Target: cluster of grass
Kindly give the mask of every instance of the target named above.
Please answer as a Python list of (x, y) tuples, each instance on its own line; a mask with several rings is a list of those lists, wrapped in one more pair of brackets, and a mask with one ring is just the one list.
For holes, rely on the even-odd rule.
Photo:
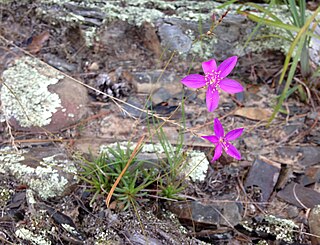
[(126, 167), (133, 153), (129, 143), (124, 150), (119, 143), (115, 148), (109, 147), (101, 152), (98, 157), (89, 157), (94, 160), (80, 159), (82, 169), (79, 174), (81, 179), (89, 184), (89, 190), (94, 193), (94, 197), (91, 202), (95, 200), (96, 196), (100, 194), (108, 195), (120, 175), (122, 175), (117, 185), (114, 189), (113, 195), (116, 205), (120, 209), (125, 210), (132, 205), (140, 204), (146, 201), (151, 196), (157, 196), (160, 198), (178, 199), (177, 194), (183, 190), (184, 186), (177, 180), (183, 178), (179, 171), (185, 160), (172, 153), (177, 150), (170, 151), (176, 147), (174, 147), (166, 142), (166, 154), (170, 163), (168, 166), (166, 162), (160, 160), (158, 164), (144, 160), (138, 160), (138, 152), (130, 162), (130, 167), (126, 170)]
[[(91, 191), (95, 193), (94, 197), (97, 195), (102, 193), (106, 195), (109, 193), (116, 180), (125, 168), (131, 156), (132, 152), (130, 146), (129, 142), (125, 150), (118, 143), (115, 149), (108, 147), (107, 150), (101, 152), (98, 157), (91, 161), (82, 158), (82, 172), (80, 172), (81, 179), (82, 179), (90, 185)], [(147, 194), (146, 188), (155, 180), (156, 176), (152, 169), (147, 169), (142, 166), (145, 162), (137, 160), (136, 155), (131, 162), (131, 167), (123, 175), (117, 187), (116, 187), (113, 195), (119, 201), (118, 206), (126, 210), (131, 204), (135, 204), (138, 200), (142, 202)], [(94, 201), (95, 197), (91, 200)]]

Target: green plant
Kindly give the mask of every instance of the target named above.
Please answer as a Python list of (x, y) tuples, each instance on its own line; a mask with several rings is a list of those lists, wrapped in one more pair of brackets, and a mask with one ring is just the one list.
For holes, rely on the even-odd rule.
[[(305, 92), (301, 84), (296, 85), (291, 91), (290, 87), (294, 77), (299, 60), (300, 63), (302, 79), (307, 85), (312, 75), (309, 63), (309, 55), (308, 46), (310, 37), (320, 38), (319, 36), (313, 33), (314, 30), (309, 28), (312, 22), (320, 11), (320, 7), (318, 7), (310, 17), (307, 17), (306, 12), (306, 4), (304, 0), (300, 0), (298, 5), (295, 0), (286, 0), (286, 4), (291, 15), (291, 24), (286, 24), (270, 10), (275, 3), (275, 0), (271, 0), (270, 4), (268, 9), (253, 3), (246, 4), (255, 8), (264, 14), (262, 18), (249, 12), (238, 10), (238, 12), (246, 16), (250, 19), (258, 23), (258, 25), (251, 36), (251, 38), (258, 29), (260, 25), (265, 25), (283, 29), (288, 35), (289, 38), (282, 36), (277, 36), (275, 37), (287, 39), (291, 44), (286, 56), (279, 82), (280, 86), (287, 74), (286, 82), (284, 88), (276, 106), (275, 105), (274, 111), (269, 120), (269, 124), (274, 119), (277, 113), (281, 110), (284, 100), (292, 93), (296, 90), (298, 90), (300, 95), (301, 100), (305, 100), (306, 96)], [(288, 68), (289, 71), (287, 75)]]
[[(183, 183), (186, 177), (183, 175), (186, 162), (186, 155), (183, 149), (184, 141), (185, 116), (184, 111), (184, 100), (182, 100), (181, 105), (181, 123), (179, 128), (178, 137), (175, 145), (172, 145), (163, 129), (163, 125), (168, 121), (160, 122), (159, 118), (155, 117), (151, 107), (151, 114), (152, 124), (155, 131), (151, 133), (151, 126), (148, 120), (148, 127), (151, 138), (151, 141), (154, 141), (153, 136), (156, 135), (158, 140), (165, 155), (166, 161), (160, 161), (162, 171), (161, 175), (158, 179), (158, 187), (160, 190), (159, 195), (171, 199), (179, 199), (177, 194), (184, 190), (185, 186), (184, 187)], [(174, 111), (171, 115), (172, 116), (178, 111)], [(158, 155), (158, 159), (162, 159), (160, 155)], [(157, 154), (157, 151), (154, 146), (154, 150)]]
[[(82, 159), (80, 178), (90, 185), (90, 190), (95, 193), (94, 197), (91, 202), (92, 203), (98, 194), (108, 194), (117, 179), (125, 168), (131, 156), (132, 152), (129, 142), (124, 150), (118, 142), (116, 148), (109, 147), (104, 151), (102, 151), (98, 157), (92, 161)], [(133, 204), (137, 204), (139, 202), (144, 201), (144, 197), (148, 194), (144, 189), (154, 182), (155, 176), (152, 169), (144, 169), (143, 164), (145, 163), (134, 157), (128, 170), (124, 172), (123, 176), (121, 178), (119, 183), (115, 189), (113, 195), (119, 203), (118, 207), (123, 207), (124, 210), (128, 208)]]

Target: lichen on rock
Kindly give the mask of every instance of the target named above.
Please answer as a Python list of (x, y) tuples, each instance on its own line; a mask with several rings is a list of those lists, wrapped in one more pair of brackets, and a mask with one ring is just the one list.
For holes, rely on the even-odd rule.
[[(15, 232), (15, 235), (21, 239), (31, 242), (32, 244), (41, 245), (50, 245), (52, 244), (51, 241), (47, 240), (46, 238), (46, 234), (44, 235), (36, 234), (32, 231), (23, 227), (22, 228), (18, 228)], [(48, 233), (45, 231), (43, 231), (43, 233)]]
[(41, 127), (50, 124), (52, 115), (61, 107), (61, 101), (57, 93), (52, 93), (48, 90), (48, 86), (56, 83), (64, 77), (54, 69), (50, 69), (40, 62), (30, 57), (23, 57), (18, 59), (7, 69), (3, 72), (2, 77), (4, 84), (1, 89), (0, 94), (1, 101), (4, 113), (9, 118), (14, 117), (19, 123), (23, 127), (37, 126)]
[(294, 243), (296, 238), (295, 235), (295, 231), (297, 231), (298, 227), (294, 222), (288, 219), (279, 218), (272, 215), (266, 215), (262, 220), (250, 221), (245, 221), (241, 224), (243, 228), (250, 232), (254, 232), (254, 234), (268, 234), (273, 237), (277, 240), (280, 240), (289, 244)]
[(15, 152), (11, 147), (8, 147), (0, 149), (0, 173), (4, 173), (12, 175), (21, 182), (28, 184), (28, 187), (36, 192), (44, 200), (62, 195), (73, 182), (77, 182), (76, 172), (76, 168), (72, 162), (65, 160), (55, 160), (53, 156), (39, 160), (35, 160), (39, 158), (34, 155), (34, 159), (30, 161), (26, 156), (26, 155), (31, 153), (26, 150), (22, 150), (19, 152)]
[(206, 157), (205, 153), (198, 151), (195, 150), (187, 152), (188, 158), (187, 166), (185, 167), (185, 171), (191, 179), (193, 181), (204, 181), (205, 179), (209, 164), (209, 162)]

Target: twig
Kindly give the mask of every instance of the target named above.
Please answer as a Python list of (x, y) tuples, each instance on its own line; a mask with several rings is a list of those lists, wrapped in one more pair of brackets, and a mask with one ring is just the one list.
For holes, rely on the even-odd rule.
[(134, 158), (138, 152), (142, 144), (145, 137), (146, 136), (142, 136), (138, 142), (127, 163), (113, 185), (106, 199), (106, 204), (109, 209), (109, 207), (110, 201), (113, 194), (122, 177), (128, 168)]
[(297, 183), (295, 183), (293, 187), (293, 192), (294, 196), (297, 201), (304, 209), (308, 209), (309, 208), (305, 206), (300, 200), (296, 194), (296, 187)]

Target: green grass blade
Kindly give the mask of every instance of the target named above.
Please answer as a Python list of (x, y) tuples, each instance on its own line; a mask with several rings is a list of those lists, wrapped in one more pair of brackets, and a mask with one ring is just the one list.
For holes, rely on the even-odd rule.
[[(256, 15), (241, 11), (241, 12), (238, 13), (245, 15), (250, 19), (253, 21), (275, 27), (279, 28), (293, 32), (299, 32), (301, 28), (297, 27), (297, 26), (285, 24), (281, 22), (277, 21), (268, 20), (257, 16)], [(306, 31), (306, 35), (316, 38), (320, 40), (320, 36), (309, 31)], [(316, 12), (318, 12), (317, 10)]]
[[(279, 111), (283, 103), (287, 96), (286, 96), (289, 89), (296, 70), (296, 69), (302, 49), (306, 37), (307, 36), (303, 35), (300, 40), (299, 43), (297, 50), (297, 54), (295, 56), (291, 65), (287, 79), (285, 86), (278, 103), (275, 107), (273, 112), (269, 120), (268, 125), (270, 125), (270, 124), (275, 117), (276, 115)], [(288, 54), (287, 57), (291, 57), (292, 56)], [(288, 67), (289, 63), (287, 66)]]
[(272, 6), (270, 2), (269, 6), (268, 10), (260, 5), (253, 3), (249, 3), (246, 5), (253, 7), (263, 13), (271, 18), (275, 21), (282, 22), (282, 20), (280, 19), (269, 10)]
[(217, 7), (217, 9), (222, 9), (238, 1), (239, 0), (230, 0), (226, 2)]
[(298, 45), (297, 52), (292, 63), (285, 86), (285, 87), (277, 105), (276, 106), (269, 120), (268, 125), (270, 125), (270, 124), (275, 117), (282, 105), (286, 97), (287, 92), (289, 88), (295, 72), (297, 64), (301, 55), (302, 50), (305, 43), (306, 37), (306, 32), (308, 29), (312, 21), (313, 21), (320, 11), (320, 7), (319, 6), (315, 12), (314, 12), (312, 16), (310, 16), (304, 25), (300, 30), (292, 43), (290, 47), (284, 63), (283, 69), (279, 82), (279, 84), (281, 84), (285, 76), (287, 69), (288, 69), (290, 60), (297, 45)]
[(303, 0), (298, 1), (300, 2), (299, 7), (300, 5), (300, 16), (302, 27), (305, 23), (306, 17), (305, 13), (306, 9), (306, 2), (307, 1)]
[(294, 25), (300, 28), (304, 25), (301, 22), (300, 17), (297, 10), (297, 6), (295, 2), (295, 0), (289, 0), (289, 3), (288, 4), (290, 12), (294, 22)]
[(284, 63), (283, 70), (279, 81), (280, 86), (284, 78), (289, 65), (290, 60), (293, 54), (294, 50), (298, 43), (302, 35), (304, 35), (309, 26), (314, 19), (316, 17), (320, 10), (320, 7), (318, 7), (318, 8), (314, 13), (313, 15), (309, 17), (305, 24), (299, 31), (297, 35), (292, 43), (290, 47)]
[(292, 41), (292, 40), (283, 36), (275, 34), (269, 34), (267, 35), (260, 35), (259, 37), (255, 38), (255, 40), (264, 39), (273, 38), (277, 38), (282, 39), (289, 42), (290, 44)]

